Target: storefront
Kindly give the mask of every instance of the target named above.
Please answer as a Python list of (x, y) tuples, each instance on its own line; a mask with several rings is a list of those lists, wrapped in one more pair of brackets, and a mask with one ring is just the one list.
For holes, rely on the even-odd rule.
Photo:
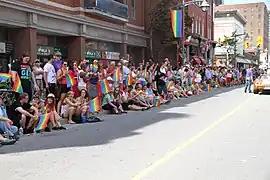
[(9, 69), (8, 65), (12, 63), (12, 56), (14, 53), (14, 45), (12, 43), (6, 42), (0, 42), (0, 72), (6, 72), (6, 74), (9, 70)]
[(67, 48), (61, 47), (46, 46), (42, 45), (37, 45), (37, 59), (39, 59), (41, 63), (45, 64), (48, 60), (49, 55), (53, 54), (57, 52), (61, 52), (62, 56), (62, 59), (66, 59), (67, 57)]

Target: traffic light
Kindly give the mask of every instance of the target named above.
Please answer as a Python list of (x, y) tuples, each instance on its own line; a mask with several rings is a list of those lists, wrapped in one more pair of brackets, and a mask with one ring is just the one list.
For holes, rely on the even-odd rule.
[(250, 42), (248, 41), (247, 40), (244, 44), (245, 48), (249, 48), (250, 46)]
[(263, 42), (262, 36), (258, 36), (257, 39), (256, 47), (257, 45), (257, 47), (261, 47), (262, 46), (262, 42)]

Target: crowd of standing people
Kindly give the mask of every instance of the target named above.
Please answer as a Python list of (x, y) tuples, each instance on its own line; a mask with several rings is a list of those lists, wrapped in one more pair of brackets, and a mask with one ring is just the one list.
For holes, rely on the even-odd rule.
[[(16, 142), (19, 138), (19, 129), (21, 129), (23, 134), (39, 133), (35, 130), (41, 115), (46, 114), (50, 115), (44, 130), (49, 132), (53, 130), (67, 130), (62, 125), (60, 119), (65, 119), (66, 123), (72, 124), (99, 121), (95, 114), (102, 110), (112, 114), (120, 115), (128, 113), (129, 110), (138, 111), (145, 111), (163, 104), (167, 104), (172, 100), (177, 100), (200, 94), (205, 91), (211, 91), (211, 88), (228, 87), (245, 83), (246, 74), (244, 70), (223, 67), (209, 66), (201, 64), (187, 64), (178, 68), (173, 66), (170, 60), (166, 57), (160, 64), (150, 59), (141, 63), (136, 67), (132, 65), (128, 60), (124, 59), (117, 61), (112, 61), (105, 65), (101, 61), (95, 60), (89, 65), (86, 60), (76, 61), (67, 61), (61, 59), (61, 52), (50, 55), (46, 64), (41, 64), (40, 60), (35, 60), (32, 66), (29, 55), (23, 54), (20, 60), (13, 63), (10, 70), (12, 83), (16, 82), (16, 77), (20, 78), (23, 93), (19, 94), (17, 100), (11, 105), (6, 107), (2, 100), (3, 96), (0, 96), (0, 133), (5, 135), (0, 137), (1, 144), (11, 144)], [(106, 81), (107, 91), (100, 91), (99, 84)], [(101, 106), (95, 110), (90, 110), (89, 103), (96, 99), (94, 106)], [(72, 77), (75, 81), (70, 87), (68, 77)]]

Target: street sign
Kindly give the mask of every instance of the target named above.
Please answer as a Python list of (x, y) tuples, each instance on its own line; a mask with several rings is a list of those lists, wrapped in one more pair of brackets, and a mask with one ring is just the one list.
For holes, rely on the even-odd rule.
[(256, 47), (257, 45), (257, 47), (261, 47), (263, 42), (263, 40), (262, 36), (258, 36), (257, 39)]

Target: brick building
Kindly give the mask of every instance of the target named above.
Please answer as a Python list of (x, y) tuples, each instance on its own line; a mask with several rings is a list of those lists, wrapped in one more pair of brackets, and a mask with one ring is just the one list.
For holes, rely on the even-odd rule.
[(257, 47), (259, 39), (261, 39), (262, 43), (260, 45), (261, 50), (268, 48), (268, 44), (269, 42), (268, 38), (269, 34), (269, 19), (267, 7), (265, 3), (264, 2), (261, 2), (257, 3), (242, 4), (224, 5), (216, 6), (215, 11), (233, 10), (237, 10), (247, 21), (247, 22), (244, 28), (245, 32), (248, 33), (249, 37), (250, 47), (248, 48), (253, 48)]
[[(185, 44), (187, 61), (191, 61), (194, 60), (198, 62), (203, 61), (213, 60), (214, 51), (215, 43), (213, 40), (214, 34), (213, 27), (214, 29), (213, 16), (213, 12), (214, 0), (207, 0), (210, 6), (209, 10), (205, 12), (200, 8), (200, 4), (191, 4), (185, 7), (185, 10), (188, 11), (189, 16), (193, 19), (192, 27), (189, 31), (189, 33), (185, 35)], [(161, 49), (155, 49), (155, 39), (153, 39), (152, 44), (154, 56), (156, 52), (156, 58), (161, 60), (165, 57), (169, 57), (170, 59), (174, 60), (178, 59), (177, 56), (178, 55), (181, 62), (182, 52), (177, 52), (177, 43), (173, 42), (173, 44), (169, 45)], [(152, 8), (154, 8), (158, 0), (147, 0), (145, 6), (145, 14), (148, 14)], [(149, 18), (145, 15), (145, 29), (148, 29), (150, 27)], [(180, 5), (182, 0), (178, 0)], [(188, 2), (192, 0), (184, 0)]]
[(56, 51), (60, 51), (65, 59), (72, 60), (79, 60), (85, 58), (89, 60), (95, 59), (110, 60), (117, 60), (122, 56), (129, 54), (135, 59), (144, 59), (145, 49), (147, 46), (148, 37), (144, 31), (144, 0), (118, 0), (116, 1), (110, 0), (19, 0), (0, 0), (0, 63), (1, 71), (5, 71), (8, 59), (20, 57), (23, 52), (28, 52), (32, 59), (37, 59), (45, 60), (48, 55)]

